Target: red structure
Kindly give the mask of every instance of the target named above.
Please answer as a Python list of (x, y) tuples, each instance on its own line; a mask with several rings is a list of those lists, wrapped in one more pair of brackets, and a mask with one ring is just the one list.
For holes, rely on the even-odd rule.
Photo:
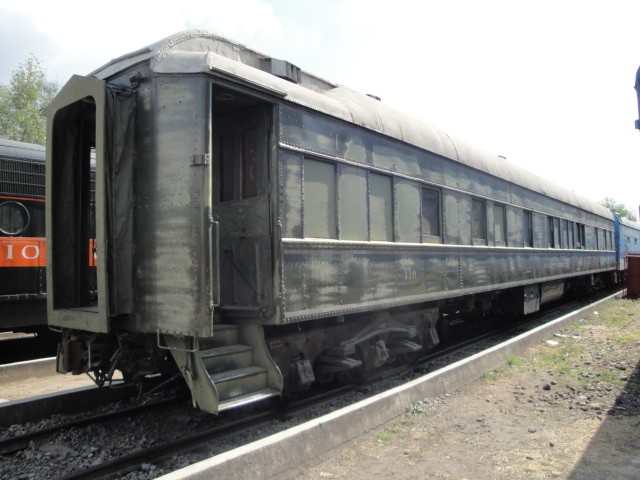
[(627, 258), (628, 269), (627, 278), (627, 298), (640, 298), (640, 255), (628, 255)]

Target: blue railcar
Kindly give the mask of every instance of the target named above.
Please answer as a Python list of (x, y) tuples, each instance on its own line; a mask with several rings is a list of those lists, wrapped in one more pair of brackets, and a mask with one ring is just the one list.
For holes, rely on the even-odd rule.
[(625, 260), (628, 255), (640, 255), (640, 225), (614, 213), (615, 221), (616, 247), (616, 259), (617, 269), (623, 272), (627, 269)]

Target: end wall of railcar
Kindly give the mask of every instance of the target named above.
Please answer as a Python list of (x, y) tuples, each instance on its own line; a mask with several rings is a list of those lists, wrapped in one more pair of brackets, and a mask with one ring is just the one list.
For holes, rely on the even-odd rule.
[(135, 113), (130, 126), (134, 136), (131, 145), (135, 152), (135, 160), (131, 162), (130, 177), (122, 179), (130, 184), (132, 206), (128, 212), (132, 218), (128, 253), (131, 281), (130, 288), (122, 294), (127, 297), (127, 306), (118, 306), (121, 313), (112, 319), (112, 326), (143, 332), (160, 332), (211, 337), (212, 319), (212, 299), (210, 295), (211, 241), (211, 160), (208, 155), (210, 147), (210, 80), (206, 75), (158, 74), (152, 71), (147, 64), (139, 64), (133, 69), (118, 73), (118, 77), (109, 79), (109, 88), (120, 87), (130, 89), (134, 81)]

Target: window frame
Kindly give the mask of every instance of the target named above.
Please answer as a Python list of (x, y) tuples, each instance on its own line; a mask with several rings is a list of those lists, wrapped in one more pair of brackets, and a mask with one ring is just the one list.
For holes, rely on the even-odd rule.
[(523, 248), (534, 248), (534, 243), (533, 220), (533, 211), (529, 210), (523, 210)]
[[(422, 243), (443, 243), (443, 222), (442, 199), (442, 193), (441, 189), (423, 185), (420, 186), (420, 223), (421, 239)], [(425, 192), (435, 193), (437, 202), (435, 212), (437, 215), (437, 234), (435, 235), (431, 233), (425, 233)], [(430, 222), (428, 226), (432, 226)]]
[[(494, 244), (497, 246), (508, 246), (508, 239), (507, 216), (507, 209), (505, 204), (499, 203), (493, 203), (493, 214)], [(502, 217), (501, 218), (502, 229), (501, 227), (502, 240), (497, 240), (497, 233), (499, 228), (498, 217)], [(496, 214), (499, 210), (502, 214)]]
[[(394, 218), (395, 213), (394, 190), (394, 185), (393, 176), (380, 173), (369, 170), (368, 175), (368, 196), (367, 200), (368, 210), (369, 236), (369, 241), (394, 242), (396, 236)], [(383, 192), (380, 198), (387, 197), (383, 194), (389, 193), (388, 206), (385, 198), (384, 225), (385, 235), (378, 237), (378, 220), (373, 217), (374, 209), (372, 205), (374, 182), (375, 179), (384, 179), (385, 185), (385, 190), (388, 185), (388, 191)], [(374, 239), (374, 232), (376, 237)]]
[[(487, 245), (487, 219), (486, 200), (479, 198), (472, 198), (470, 215), (471, 219), (471, 239), (473, 245)], [(476, 206), (480, 209), (481, 217), (480, 219), (475, 218), (477, 213)], [(480, 233), (484, 236), (474, 236), (478, 227), (482, 230)]]
[[(337, 208), (338, 204), (337, 195), (337, 166), (335, 163), (304, 156), (302, 162), (302, 238), (338, 239), (338, 215)], [(332, 169), (331, 182), (331, 187), (327, 193), (327, 208), (318, 207), (314, 200), (307, 195), (311, 189), (311, 180), (308, 176), (307, 171), (311, 170), (312, 162)], [(326, 210), (327, 214), (326, 231), (327, 235), (315, 235), (320, 231), (315, 229), (318, 223), (311, 220), (312, 212), (315, 213)], [(332, 205), (332, 209), (328, 208)], [(313, 234), (310, 234), (310, 229)]]

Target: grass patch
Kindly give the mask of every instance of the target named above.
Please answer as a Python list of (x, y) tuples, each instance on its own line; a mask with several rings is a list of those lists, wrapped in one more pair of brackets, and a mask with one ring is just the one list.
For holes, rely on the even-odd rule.
[(604, 326), (611, 328), (625, 328), (630, 326), (634, 323), (633, 321), (633, 317), (626, 315), (614, 314), (616, 315), (607, 316), (605, 320), (602, 322)]
[(525, 365), (526, 361), (524, 358), (513, 355), (508, 355), (505, 366), (500, 368), (488, 371), (483, 372), (482, 377), (485, 381), (494, 382), (498, 380), (501, 374), (503, 374), (506, 372), (506, 368), (511, 367), (516, 368)]
[(484, 372), (482, 376), (484, 380), (492, 382), (498, 380), (498, 375), (497, 371), (493, 370), (492, 371)]
[(639, 343), (640, 339), (639, 335), (635, 332), (634, 333), (628, 332), (619, 333), (610, 335), (611, 342), (622, 344), (632, 344)]
[(509, 355), (507, 359), (507, 364), (511, 367), (519, 367), (523, 366), (526, 362), (523, 358), (513, 355)]
[(407, 413), (410, 415), (422, 415), (426, 416), (427, 415), (427, 411), (418, 403), (414, 403), (407, 409)]
[(387, 442), (392, 441), (397, 434), (401, 431), (399, 428), (393, 427), (389, 427), (391, 428), (387, 428), (383, 431), (376, 434), (376, 438), (380, 441), (383, 442)]
[(609, 328), (625, 328), (632, 327), (638, 322), (634, 314), (635, 308), (631, 300), (619, 300), (609, 304), (594, 318), (591, 319)]
[(599, 381), (606, 383), (622, 386), (627, 382), (620, 380), (620, 372), (611, 371), (607, 370), (608, 371), (602, 371), (597, 374)]
[(539, 357), (539, 361), (543, 367), (554, 371), (575, 377), (577, 377), (577, 373), (575, 367), (576, 363), (581, 362), (581, 356), (584, 355), (584, 348), (572, 341), (567, 341), (557, 347), (548, 349)]
[(382, 442), (388, 442), (392, 440), (395, 437), (387, 432), (379, 432), (376, 436), (377, 439)]
[[(609, 349), (602, 349), (598, 352), (587, 350), (582, 338), (573, 338), (569, 335), (560, 339), (558, 346), (542, 349), (537, 359), (541, 367), (577, 380), (583, 387), (597, 381), (619, 386), (623, 386), (625, 382), (619, 379), (623, 376), (617, 371), (607, 366), (606, 358), (613, 352)], [(612, 345), (625, 346), (634, 345), (640, 343), (640, 329), (636, 328), (638, 319), (626, 301), (616, 301), (611, 303), (596, 315), (591, 315), (587, 322), (580, 325), (574, 324), (573, 328), (579, 336), (589, 337), (594, 336)]]

